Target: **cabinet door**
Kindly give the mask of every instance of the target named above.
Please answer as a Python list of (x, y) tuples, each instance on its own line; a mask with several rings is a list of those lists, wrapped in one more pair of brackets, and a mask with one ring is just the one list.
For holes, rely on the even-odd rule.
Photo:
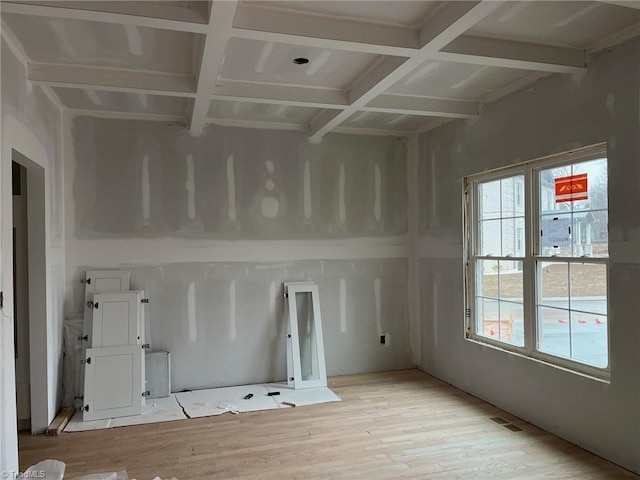
[(93, 296), (93, 320), (92, 330), (93, 334), (91, 344), (93, 348), (120, 346), (129, 345), (140, 345), (143, 341), (144, 330), (143, 325), (143, 311), (141, 307), (144, 292), (138, 291), (98, 293)]
[(144, 355), (140, 346), (130, 346), (98, 348), (87, 348), (85, 356), (85, 379), (83, 421), (89, 421), (135, 415), (141, 414), (144, 401)]
[(93, 270), (86, 271), (85, 286), (84, 334), (87, 339), (86, 345), (92, 345), (92, 325), (93, 311), (91, 303), (95, 294), (99, 293), (121, 291), (128, 291), (130, 287), (130, 272), (119, 270), (107, 270), (103, 271)]

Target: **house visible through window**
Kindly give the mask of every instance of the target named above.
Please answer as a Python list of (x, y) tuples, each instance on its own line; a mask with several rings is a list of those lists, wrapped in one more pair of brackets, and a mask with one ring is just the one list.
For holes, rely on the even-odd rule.
[(601, 376), (608, 374), (608, 317), (607, 298), (608, 246), (607, 161), (604, 146), (598, 146), (471, 177), (466, 180), (466, 260), (467, 337), (486, 342), (567, 367)]
[(524, 229), (521, 225), (517, 230), (516, 235), (516, 253), (521, 257), (524, 253)]
[(515, 195), (516, 201), (516, 206), (521, 207), (523, 206), (523, 192), (524, 186), (522, 182), (518, 180), (517, 180), (515, 184), (516, 186), (516, 191)]

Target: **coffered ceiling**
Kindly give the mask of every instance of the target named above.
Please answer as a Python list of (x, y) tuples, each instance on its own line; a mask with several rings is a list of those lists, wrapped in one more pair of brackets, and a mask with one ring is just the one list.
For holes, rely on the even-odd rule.
[(181, 122), (196, 136), (210, 123), (307, 130), (311, 140), (318, 140), (331, 130), (402, 134), (426, 130), (452, 118), (476, 117), (485, 104), (524, 87), (542, 76), (579, 74), (587, 68), (591, 53), (640, 35), (640, 1), (360, 1), (1, 1), (3, 39), (26, 61), (28, 80), (42, 87), (66, 109), (87, 115)]

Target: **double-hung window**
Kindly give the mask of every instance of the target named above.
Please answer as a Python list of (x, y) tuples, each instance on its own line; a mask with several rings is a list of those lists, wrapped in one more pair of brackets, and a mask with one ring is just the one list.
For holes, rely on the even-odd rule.
[(467, 177), (464, 182), (465, 214), (465, 261), (466, 337), (577, 371), (605, 378), (609, 375), (608, 266), (608, 205), (607, 158), (604, 144)]

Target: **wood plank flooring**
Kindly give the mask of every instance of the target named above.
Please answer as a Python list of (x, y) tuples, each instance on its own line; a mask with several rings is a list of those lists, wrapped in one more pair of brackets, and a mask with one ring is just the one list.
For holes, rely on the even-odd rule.
[[(66, 478), (98, 472), (127, 470), (130, 479), (150, 480), (157, 476), (163, 479), (327, 479), (340, 478), (363, 479), (427, 478), (440, 479), (515, 479), (554, 478), (597, 479), (640, 478), (628, 471), (531, 425), (417, 370), (331, 377), (329, 385), (344, 401), (339, 403), (203, 418), (79, 433), (63, 433), (56, 437), (19, 435), (21, 469), (47, 458), (62, 460), (67, 464)], [(500, 418), (523, 430), (513, 431), (498, 423)]]

